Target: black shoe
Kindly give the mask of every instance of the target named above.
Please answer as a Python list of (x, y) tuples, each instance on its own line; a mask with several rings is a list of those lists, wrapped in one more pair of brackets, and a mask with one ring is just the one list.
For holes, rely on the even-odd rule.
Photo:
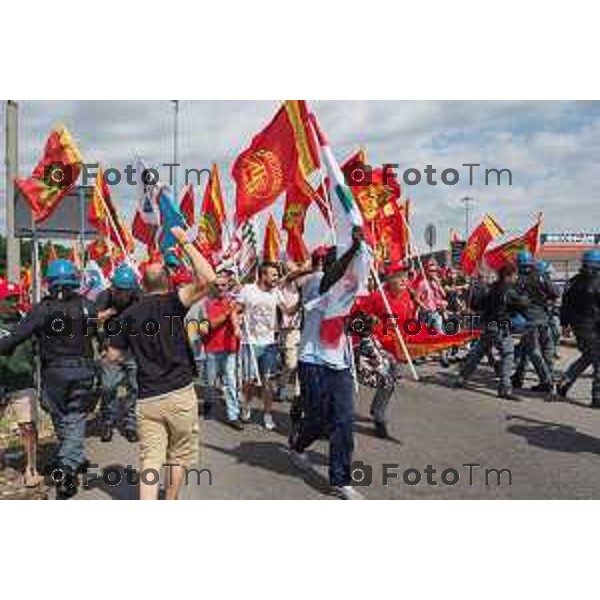
[(522, 389), (523, 387), (523, 381), (519, 379), (518, 379), (514, 376), (512, 376), (511, 379), (511, 383), (513, 388), (516, 389)]
[(205, 420), (213, 420), (215, 417), (215, 403), (211, 402), (207, 402), (205, 401), (203, 405), (203, 416)]
[(234, 420), (228, 420), (227, 423), (230, 427), (238, 431), (243, 431), (244, 429), (244, 425), (242, 421), (238, 419)]
[(499, 390), (498, 393), (498, 398), (507, 400), (516, 401), (520, 401), (520, 398), (517, 396), (511, 391), (503, 390)]
[(100, 435), (101, 442), (107, 443), (112, 441), (113, 435), (113, 430), (112, 426), (103, 425), (101, 432), (101, 437)]
[(139, 437), (136, 430), (125, 430), (124, 435), (128, 442), (132, 443), (136, 443), (139, 441)]
[(375, 422), (375, 433), (377, 437), (384, 439), (388, 437), (388, 434), (386, 424), (383, 422)]
[(460, 376), (458, 376), (452, 381), (451, 386), (452, 388), (456, 389), (460, 389), (465, 387), (466, 382), (464, 378)]
[(561, 382), (557, 384), (556, 389), (557, 396), (561, 398), (566, 398), (567, 396), (568, 391), (568, 387), (565, 382)]
[(91, 464), (89, 460), (86, 459), (85, 461), (78, 466), (75, 472), (77, 476), (78, 475), (85, 473), (90, 467)]
[(71, 473), (66, 473), (64, 477), (60, 483), (56, 487), (56, 496), (57, 500), (67, 500), (73, 497), (77, 494), (78, 490), (78, 481), (75, 475)]
[(548, 393), (553, 391), (553, 386), (550, 384), (545, 384), (539, 383), (541, 384), (536, 385), (531, 388), (531, 391), (535, 392)]

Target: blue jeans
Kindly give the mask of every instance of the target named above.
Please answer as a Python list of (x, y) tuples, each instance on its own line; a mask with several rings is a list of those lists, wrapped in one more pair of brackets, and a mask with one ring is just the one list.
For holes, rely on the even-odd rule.
[[(274, 344), (260, 345), (252, 344), (261, 379), (264, 386), (276, 376), (279, 369), (280, 358), (278, 344)], [(249, 344), (242, 344), (242, 376), (244, 382), (257, 381), (255, 365)]]
[[(133, 360), (126, 360), (119, 364), (102, 363), (102, 389), (101, 418), (104, 425), (112, 428), (118, 424), (121, 408), (123, 417), (123, 431), (135, 432), (137, 424), (136, 420), (137, 382), (137, 363)], [(126, 395), (122, 400), (118, 396), (118, 388), (122, 385), (126, 387)]]
[(329, 456), (329, 478), (332, 486), (343, 486), (351, 484), (350, 470), (354, 446), (352, 429), (353, 399), (354, 390), (352, 373), (349, 369), (335, 370), (322, 365), (316, 365), (300, 362), (299, 369), (302, 415), (298, 428), (298, 432), (293, 444), (296, 451), (302, 453), (326, 431), (329, 436), (330, 449)]
[(94, 373), (91, 369), (63, 367), (45, 369), (42, 375), (43, 383), (41, 401), (41, 405), (50, 415), (59, 445), (55, 459), (68, 469), (75, 470), (85, 462), (85, 439), (86, 417), (93, 392)]
[(514, 380), (523, 384), (528, 363), (530, 360), (542, 385), (551, 385), (553, 377), (552, 366), (553, 368), (553, 357), (554, 349), (551, 340), (550, 329), (546, 323), (540, 323), (536, 324), (531, 324), (526, 328), (521, 340), (521, 353), (514, 376)]
[(207, 353), (206, 358), (206, 374), (207, 380), (206, 399), (208, 404), (214, 406), (218, 400), (219, 395), (217, 387), (218, 380), (221, 380), (226, 407), (227, 420), (234, 421), (238, 419), (240, 415), (240, 404), (237, 386), (237, 357), (236, 353), (222, 352), (215, 353)]
[(514, 343), (509, 331), (493, 330), (491, 328), (485, 330), (481, 336), (470, 350), (463, 362), (460, 371), (460, 376), (466, 380), (472, 376), (484, 356), (489, 356), (493, 348), (497, 349), (499, 356), (499, 361), (497, 370), (499, 377), (499, 392), (512, 393), (512, 385), (511, 376), (514, 364)]

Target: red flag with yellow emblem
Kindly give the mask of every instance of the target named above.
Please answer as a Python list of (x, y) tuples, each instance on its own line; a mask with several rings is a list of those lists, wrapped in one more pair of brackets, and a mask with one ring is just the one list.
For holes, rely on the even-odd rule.
[(486, 262), (490, 268), (497, 270), (509, 263), (514, 262), (517, 254), (521, 251), (525, 250), (529, 251), (532, 255), (536, 255), (539, 249), (541, 224), (542, 222), (542, 215), (540, 214), (536, 223), (526, 232), (523, 235), (513, 239), (487, 252), (484, 257)]
[(374, 240), (375, 259), (379, 262), (397, 262), (402, 260), (406, 257), (408, 242), (408, 214), (409, 200), (400, 203), (394, 202), (385, 205), (380, 214), (371, 224)]
[(491, 241), (503, 233), (502, 229), (490, 215), (486, 215), (482, 221), (475, 229), (469, 237), (461, 257), (461, 268), (464, 273), (471, 276), (476, 270), (487, 247)]
[(97, 173), (96, 180), (91, 202), (88, 209), (88, 221), (94, 227), (105, 237), (109, 237), (112, 242), (121, 249), (122, 245), (127, 253), (132, 253), (134, 249), (134, 241), (127, 227), (121, 220), (111, 198), (110, 188), (105, 181), (102, 168), (99, 168)]
[(233, 165), (232, 174), (236, 184), (236, 211), (235, 220), (237, 225), (247, 220), (270, 205), (293, 184), (299, 172), (304, 178), (318, 167), (319, 162), (313, 134), (308, 119), (308, 112), (304, 101), (287, 101), (278, 111), (273, 119), (266, 128), (253, 138), (251, 146), (239, 156)]
[(222, 250), (222, 230), (226, 217), (219, 173), (217, 165), (213, 164), (210, 177), (206, 187), (201, 210), (201, 215), (199, 220), (198, 235), (196, 243), (201, 252), (208, 258), (212, 258), (213, 254)]
[[(371, 170), (367, 162), (367, 158), (365, 149), (358, 149), (342, 166), (342, 170), (364, 219), (366, 225), (380, 217), (391, 215), (389, 206), (394, 205), (400, 197), (401, 193), (400, 185), (394, 173), (390, 169), (380, 168)], [(388, 213), (383, 215), (383, 209), (388, 207)]]
[(24, 179), (15, 179), (15, 185), (20, 191), (31, 208), (34, 221), (39, 222), (48, 218), (55, 210), (62, 198), (68, 194), (75, 184), (80, 174), (82, 166), (82, 158), (71, 136), (64, 126), (60, 126), (52, 131), (46, 142), (43, 156), (33, 170), (31, 177)]
[(273, 215), (270, 214), (265, 233), (263, 251), (263, 261), (268, 262), (278, 262), (280, 259), (280, 235)]

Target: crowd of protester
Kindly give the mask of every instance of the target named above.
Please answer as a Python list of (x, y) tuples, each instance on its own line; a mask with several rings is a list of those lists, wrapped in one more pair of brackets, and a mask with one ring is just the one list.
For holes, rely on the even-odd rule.
[[(397, 335), (377, 335), (393, 316), (399, 335), (407, 335), (401, 326), (409, 321), (420, 322), (430, 331), (445, 335), (447, 322), (467, 323), (477, 331), (467, 347), (449, 346), (434, 355), (413, 361), (435, 360), (444, 370), (459, 362), (452, 386), (464, 387), (485, 357), (497, 380), (499, 399), (517, 400), (530, 364), (540, 382), (531, 389), (552, 401), (564, 396), (575, 380), (590, 364), (594, 370), (592, 406), (600, 408), (600, 250), (589, 251), (584, 257), (581, 271), (562, 294), (553, 279), (550, 267), (524, 251), (497, 272), (468, 277), (455, 268), (417, 260), (382, 265), (367, 297), (358, 298), (343, 330), (348, 343), (332, 350), (321, 342), (322, 310), (307, 308), (339, 282), (363, 238), (360, 230), (354, 232), (354, 244), (341, 258), (332, 247), (317, 247), (306, 262), (263, 263), (258, 266), (255, 281), (240, 282), (234, 270), (213, 268), (178, 229), (176, 235), (191, 270), (184, 269), (182, 259), (146, 264), (140, 277), (126, 264), (113, 274), (111, 287), (91, 300), (78, 293), (79, 279), (72, 265), (48, 266), (48, 296), (18, 323), (17, 293), (2, 290), (2, 317), (11, 332), (0, 338), (0, 366), (0, 398), (28, 409), (19, 411), (19, 421), (27, 449), (26, 484), (36, 485), (35, 402), (31, 346), (15, 360), (15, 348), (25, 348), (30, 338), (37, 338), (42, 365), (42, 406), (50, 413), (59, 442), (57, 460), (66, 474), (57, 487), (59, 497), (71, 497), (77, 490), (77, 476), (86, 466), (84, 432), (86, 419), (94, 407), (92, 382), (100, 364), (101, 397), (99, 413), (102, 441), (109, 443), (117, 426), (130, 442), (139, 443), (140, 468), (160, 470), (163, 464), (178, 464), (166, 489), (167, 498), (177, 498), (184, 465), (193, 465), (198, 451), (198, 411), (206, 420), (220, 419), (240, 433), (250, 422), (288, 436), (292, 468), (311, 468), (306, 449), (318, 439), (328, 438), (330, 482), (337, 495), (350, 500), (361, 496), (351, 482), (353, 401), (356, 383), (374, 389), (370, 411), (377, 436), (388, 437), (387, 407), (408, 374)], [(61, 310), (74, 314), (95, 316), (105, 329), (100, 341), (92, 349), (75, 336), (71, 346), (44, 334), (48, 315)], [(572, 328), (582, 356), (560, 377), (554, 368), (563, 324)], [(140, 335), (122, 326), (114, 336), (110, 328), (133, 318), (138, 324), (152, 319), (164, 326), (152, 335)], [(157, 498), (158, 486), (140, 484), (140, 498)], [(289, 414), (289, 420), (277, 417), (281, 412)]]

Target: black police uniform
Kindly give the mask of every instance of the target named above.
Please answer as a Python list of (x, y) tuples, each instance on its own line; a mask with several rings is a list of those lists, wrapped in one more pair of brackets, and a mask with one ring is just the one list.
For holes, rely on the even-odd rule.
[(521, 339), (520, 357), (518, 365), (512, 380), (514, 387), (522, 387), (528, 360), (530, 360), (540, 381), (539, 389), (545, 391), (551, 391), (553, 378), (552, 372), (554, 355), (554, 346), (549, 324), (550, 314), (548, 309), (549, 303), (559, 297), (559, 290), (551, 281), (549, 277), (540, 274), (534, 268), (529, 271), (520, 274), (517, 283), (517, 291), (529, 299), (528, 307), (522, 313), (528, 323)]
[[(131, 442), (137, 441), (136, 403), (138, 390), (137, 385), (137, 363), (131, 355), (119, 364), (112, 364), (104, 362), (101, 365), (102, 397), (100, 410), (102, 425), (102, 441), (109, 442), (112, 438), (114, 426), (119, 425), (122, 433)], [(138, 300), (140, 295), (135, 291), (122, 290), (115, 288), (110, 288), (101, 292), (96, 299), (96, 309), (101, 312), (112, 308), (115, 312), (113, 319), (118, 318), (122, 312)], [(118, 395), (118, 390), (121, 385), (127, 391), (121, 402)], [(123, 415), (120, 423), (120, 413)]]
[(42, 387), (41, 405), (50, 414), (59, 443), (54, 466), (60, 469), (55, 476), (63, 482), (59, 488), (66, 498), (76, 492), (75, 473), (86, 463), (84, 447), (86, 414), (94, 408), (96, 371), (93, 343), (97, 313), (94, 305), (76, 293), (68, 290), (47, 296), (16, 326), (10, 335), (0, 339), (0, 354), (9, 354), (20, 344), (33, 336), (37, 339), (41, 363)]
[(578, 377), (591, 365), (593, 369), (592, 392), (592, 406), (600, 409), (600, 272), (584, 272), (578, 274), (569, 281), (564, 291), (561, 307), (561, 325), (570, 326), (576, 338), (581, 355), (567, 369), (558, 387), (559, 394), (565, 396), (568, 390), (575, 382)]
[(511, 332), (511, 321), (514, 316), (526, 310), (530, 304), (527, 297), (518, 293), (513, 284), (497, 281), (489, 287), (486, 295), (480, 299), (479, 304), (484, 330), (481, 336), (465, 358), (461, 368), (457, 384), (460, 385), (472, 375), (483, 357), (488, 354), (493, 347), (497, 349), (500, 359), (496, 369), (499, 380), (498, 395), (502, 397), (512, 397), (511, 373), (513, 368), (514, 348)]

